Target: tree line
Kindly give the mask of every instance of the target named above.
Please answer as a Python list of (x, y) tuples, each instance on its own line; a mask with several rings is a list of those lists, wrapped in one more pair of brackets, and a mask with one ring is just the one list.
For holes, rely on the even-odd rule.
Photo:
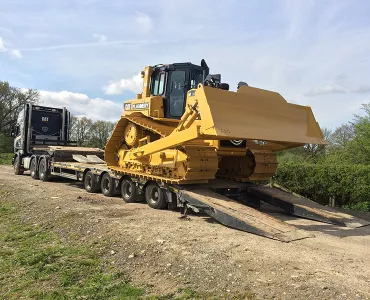
[[(39, 104), (39, 94), (37, 90), (31, 89), (22, 89), (12, 86), (7, 82), (0, 81), (0, 153), (9, 153), (13, 152), (13, 138), (9, 137), (10, 130), (16, 125), (18, 116), (25, 104), (31, 103), (34, 104)], [(71, 116), (70, 127), (70, 141), (76, 141), (78, 146), (82, 146), (95, 147), (103, 149), (114, 128), (114, 123), (112, 122), (100, 120), (94, 120), (84, 117)]]

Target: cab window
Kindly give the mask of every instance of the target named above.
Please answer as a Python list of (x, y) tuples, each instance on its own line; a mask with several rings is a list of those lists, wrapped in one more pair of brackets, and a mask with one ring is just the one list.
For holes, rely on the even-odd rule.
[(165, 86), (165, 79), (166, 75), (164, 72), (160, 72), (160, 73), (155, 74), (153, 78), (152, 76), (151, 93), (153, 95), (163, 95)]
[(169, 99), (170, 105), (170, 115), (174, 117), (178, 117), (182, 116), (184, 107), (185, 93), (185, 71), (179, 70), (178, 71), (174, 71), (171, 73), (170, 88), (170, 95)]

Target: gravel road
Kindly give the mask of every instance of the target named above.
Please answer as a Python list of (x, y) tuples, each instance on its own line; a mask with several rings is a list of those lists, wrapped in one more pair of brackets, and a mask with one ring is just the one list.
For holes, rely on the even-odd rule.
[(15, 176), (10, 166), (0, 166), (0, 201), (9, 201), (17, 204), (21, 209), (24, 219), (33, 224), (39, 224), (59, 234), (62, 239), (73, 237), (82, 243), (93, 240), (98, 242), (104, 250), (110, 263), (131, 276), (133, 284), (146, 287), (149, 292), (162, 294), (176, 291), (179, 287), (183, 288), (188, 287), (195, 290), (234, 294), (248, 292), (258, 299), (370, 299), (370, 226), (356, 229), (340, 228), (332, 225), (280, 215), (281, 219), (302, 229), (311, 232), (315, 237), (289, 243), (285, 243), (257, 236), (225, 227), (202, 215), (191, 215), (189, 220), (179, 218), (180, 212), (153, 210), (143, 203), (135, 204), (126, 204), (118, 197), (108, 198), (98, 194), (89, 194), (78, 184), (66, 180), (56, 179), (46, 183), (33, 180), (29, 175)]

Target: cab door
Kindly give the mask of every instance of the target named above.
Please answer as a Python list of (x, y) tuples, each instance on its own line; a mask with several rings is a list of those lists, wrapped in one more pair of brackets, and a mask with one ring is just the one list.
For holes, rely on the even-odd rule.
[(185, 105), (186, 93), (188, 88), (187, 79), (188, 75), (186, 70), (183, 70), (174, 70), (169, 72), (169, 78), (168, 83), (167, 96), (166, 94), (168, 100), (165, 109), (165, 118), (180, 119), (183, 114)]

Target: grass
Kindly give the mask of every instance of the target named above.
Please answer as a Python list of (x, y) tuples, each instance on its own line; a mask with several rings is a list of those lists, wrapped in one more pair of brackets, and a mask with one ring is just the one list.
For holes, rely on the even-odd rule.
[(137, 299), (144, 294), (144, 290), (131, 285), (127, 278), (122, 273), (104, 268), (104, 262), (97, 251), (88, 246), (74, 245), (64, 245), (56, 235), (39, 227), (26, 225), (21, 222), (15, 208), (8, 204), (0, 203), (0, 286), (1, 291), (0, 298), (5, 299), (31, 298), (36, 299)]
[[(99, 245), (94, 243), (82, 245), (77, 241), (62, 242), (56, 234), (38, 225), (31, 225), (24, 223), (21, 219), (21, 213), (18, 208), (0, 199), (0, 299), (116, 299), (137, 299), (160, 300), (179, 299), (183, 300), (192, 299), (254, 299), (254, 295), (250, 292), (239, 294), (198, 292), (188, 288), (179, 288), (177, 292), (172, 294), (147, 296), (142, 288), (134, 287), (129, 281), (127, 276), (110, 266), (99, 253)], [(0, 195), (6, 195), (8, 191), (0, 190)]]
[(10, 165), (12, 161), (13, 153), (0, 153), (0, 165)]

